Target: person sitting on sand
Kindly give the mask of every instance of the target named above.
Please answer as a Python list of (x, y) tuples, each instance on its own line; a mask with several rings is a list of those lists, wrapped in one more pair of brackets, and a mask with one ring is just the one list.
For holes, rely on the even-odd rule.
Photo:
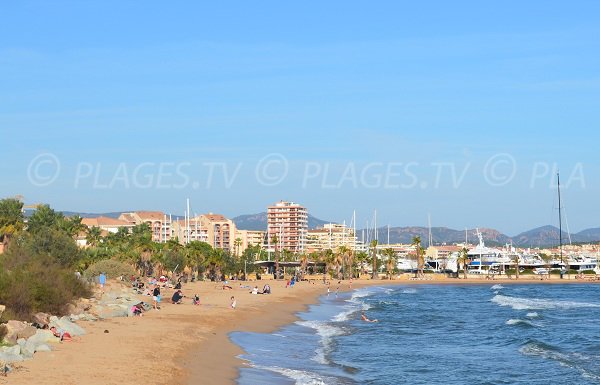
[(198, 294), (195, 294), (193, 298), (193, 305), (200, 305), (200, 298)]
[(258, 294), (258, 288), (259, 287), (255, 286), (250, 293), (254, 295)]
[(178, 290), (174, 292), (174, 293), (171, 300), (172, 302), (172, 304), (181, 304), (183, 299), (185, 296), (183, 295), (181, 290)]
[(271, 294), (271, 289), (269, 284), (265, 284), (263, 288), (262, 294)]
[(142, 314), (144, 310), (143, 306), (143, 302), (140, 302), (132, 307), (132, 312), (134, 316), (142, 316)]
[(371, 320), (366, 316), (364, 310), (361, 314), (361, 319), (366, 322), (369, 322), (374, 323), (379, 321), (377, 319)]
[(230, 307), (231, 309), (235, 309), (237, 304), (237, 303), (234, 296), (231, 296), (231, 300)]

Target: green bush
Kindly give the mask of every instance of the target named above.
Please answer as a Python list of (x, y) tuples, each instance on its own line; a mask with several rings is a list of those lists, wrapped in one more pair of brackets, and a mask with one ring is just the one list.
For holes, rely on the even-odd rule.
[(593, 270), (585, 270), (581, 273), (586, 274), (595, 274), (597, 273)]
[(69, 304), (83, 297), (91, 296), (89, 286), (77, 278), (71, 270), (63, 268), (60, 264), (42, 259), (33, 259), (24, 264), (20, 265), (10, 270), (3, 270), (0, 276), (0, 303), (6, 305), (6, 310), (2, 317), (6, 320), (10, 319), (31, 320), (31, 316), (38, 312), (43, 312), (58, 315), (65, 315)]
[(0, 325), (0, 343), (1, 343), (8, 332), (6, 325)]
[(129, 277), (136, 274), (136, 272), (132, 266), (126, 263), (116, 260), (110, 259), (99, 261), (89, 266), (87, 270), (86, 269), (83, 276), (87, 279), (92, 279), (98, 276), (103, 272), (109, 278), (116, 278), (120, 276)]

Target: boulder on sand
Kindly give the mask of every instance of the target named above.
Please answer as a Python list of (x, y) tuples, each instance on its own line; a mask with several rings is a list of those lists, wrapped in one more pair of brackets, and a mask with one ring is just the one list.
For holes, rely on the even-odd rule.
[(39, 312), (33, 315), (33, 322), (37, 324), (41, 327), (43, 327), (49, 324), (50, 320), (50, 315), (42, 312)]
[(50, 326), (55, 326), (61, 329), (65, 332), (68, 332), (72, 336), (80, 336), (85, 334), (85, 330), (78, 325), (70, 321), (68, 317), (65, 316), (52, 323), (51, 321)]
[(13, 320), (9, 320), (6, 325), (7, 332), (4, 340), (8, 343), (12, 345), (16, 344), (18, 339), (20, 338), (20, 333), (23, 333), (29, 325), (24, 322)]

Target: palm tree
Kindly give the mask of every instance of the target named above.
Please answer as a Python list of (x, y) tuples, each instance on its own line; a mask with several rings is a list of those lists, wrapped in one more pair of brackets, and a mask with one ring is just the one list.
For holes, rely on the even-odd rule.
[(363, 251), (359, 251), (361, 252), (356, 253), (355, 259), (357, 264), (360, 268), (360, 274), (365, 274), (365, 266), (368, 265), (369, 261), (369, 257), (367, 253)]
[(390, 280), (392, 279), (392, 274), (395, 268), (396, 268), (397, 260), (397, 256), (395, 251), (391, 248), (387, 248), (383, 250), (382, 254), (387, 257), (386, 264), (386, 268), (389, 281)]
[(275, 279), (279, 281), (279, 252), (277, 246), (279, 242), (277, 235), (273, 235), (271, 239), (271, 242), (274, 246), (275, 250)]
[(333, 251), (330, 249), (326, 249), (326, 250), (322, 252), (321, 258), (325, 265), (324, 280), (325, 282), (328, 274), (329, 276), (330, 268), (331, 270), (331, 265), (334, 264), (335, 259), (335, 255)]
[(372, 251), (372, 269), (373, 267), (372, 275), (372, 279), (376, 279), (377, 277), (377, 247), (378, 241), (376, 240), (372, 240), (370, 244), (370, 247)]
[(242, 239), (238, 237), (234, 241), (235, 252), (235, 256), (238, 257), (240, 256), (240, 248), (242, 244)]
[(308, 262), (309, 259), (307, 254), (305, 253), (303, 253), (300, 258), (300, 269), (301, 273), (303, 276), (307, 274)]
[(96, 247), (100, 242), (102, 238), (102, 232), (100, 228), (95, 226), (88, 228), (87, 229), (87, 233), (86, 237), (87, 243), (90, 247)]
[(338, 253), (341, 258), (342, 270), (342, 279), (346, 279), (346, 273), (348, 264), (349, 256), (351, 252), (351, 251), (347, 246), (343, 245), (338, 247)]
[(421, 245), (421, 240), (420, 236), (414, 236), (412, 242), (416, 249), (417, 267), (417, 277), (422, 278), (424, 277), (424, 258), (422, 254)]
[(464, 279), (467, 279), (467, 266), (469, 262), (468, 251), (469, 250), (466, 247), (462, 248), (459, 255), (457, 259), (457, 270), (460, 270), (460, 267), (462, 264), (463, 270)]
[(514, 262), (516, 267), (515, 270), (515, 277), (518, 281), (519, 277), (520, 269), (520, 258), (518, 254), (515, 254), (514, 258), (513, 256), (513, 260)]

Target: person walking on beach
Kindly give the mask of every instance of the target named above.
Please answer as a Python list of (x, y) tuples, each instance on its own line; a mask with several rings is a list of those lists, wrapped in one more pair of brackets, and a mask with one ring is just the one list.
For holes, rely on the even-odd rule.
[(161, 295), (160, 291), (160, 287), (157, 285), (155, 285), (152, 295), (153, 295), (153, 308), (157, 310), (161, 308), (159, 306), (160, 302), (160, 295)]
[(231, 309), (235, 309), (237, 304), (234, 296), (231, 296), (231, 301), (230, 305)]

